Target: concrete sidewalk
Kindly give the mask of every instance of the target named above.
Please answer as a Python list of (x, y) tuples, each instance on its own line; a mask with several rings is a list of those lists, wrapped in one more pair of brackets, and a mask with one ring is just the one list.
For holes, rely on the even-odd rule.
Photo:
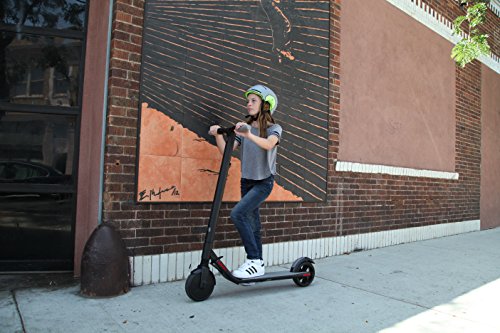
[(134, 288), (126, 295), (104, 299), (90, 299), (79, 296), (79, 285), (75, 283), (55, 288), (31, 288), (0, 292), (0, 332), (201, 332), (392, 332), (468, 332), (475, 333), (500, 332), (500, 228), (489, 230), (400, 245), (316, 260), (316, 280), (307, 288), (298, 288), (291, 280), (268, 282), (249, 287), (235, 285), (218, 276), (214, 292), (208, 300), (198, 303), (192, 302), (184, 293), (184, 281), (138, 287)]

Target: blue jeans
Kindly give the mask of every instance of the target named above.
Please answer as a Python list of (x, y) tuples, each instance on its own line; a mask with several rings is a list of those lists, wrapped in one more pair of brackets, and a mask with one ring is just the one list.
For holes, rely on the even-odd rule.
[(232, 210), (230, 216), (240, 235), (247, 255), (247, 259), (262, 259), (261, 224), (259, 210), (260, 206), (270, 194), (273, 188), (275, 178), (271, 175), (270, 177), (260, 180), (241, 179), (241, 200)]

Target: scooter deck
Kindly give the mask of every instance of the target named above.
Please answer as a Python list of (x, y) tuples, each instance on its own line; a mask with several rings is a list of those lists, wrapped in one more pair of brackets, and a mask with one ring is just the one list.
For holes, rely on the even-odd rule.
[(269, 272), (271, 273), (264, 274), (264, 275), (253, 278), (243, 279), (238, 279), (239, 284), (240, 283), (257, 282), (261, 282), (273, 280), (279, 280), (297, 278), (304, 277), (304, 274), (309, 274), (306, 272)]

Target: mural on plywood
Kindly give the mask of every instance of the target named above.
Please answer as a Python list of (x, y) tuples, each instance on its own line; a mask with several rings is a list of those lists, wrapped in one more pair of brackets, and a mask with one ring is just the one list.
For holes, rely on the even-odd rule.
[[(329, 1), (264, 0), (258, 1), (192, 1), (148, 0), (146, 4), (143, 43), (138, 169), (136, 198), (138, 202), (209, 202), (213, 200), (221, 159), (213, 137), (208, 135), (209, 125), (230, 126), (246, 118), (244, 91), (255, 84), (266, 84), (278, 94), (279, 104), (273, 118), (284, 128), (278, 151), (276, 185), (267, 201), (325, 201), (326, 195), (328, 125), (329, 11)], [(233, 153), (223, 201), (236, 201), (240, 199), (240, 172), (239, 149)]]

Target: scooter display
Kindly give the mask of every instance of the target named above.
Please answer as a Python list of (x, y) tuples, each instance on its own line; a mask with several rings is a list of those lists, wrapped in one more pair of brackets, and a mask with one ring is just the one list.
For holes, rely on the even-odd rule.
[[(305, 287), (311, 284), (315, 276), (314, 261), (307, 257), (302, 257), (295, 260), (289, 271), (275, 272), (268, 273), (257, 277), (241, 279), (234, 276), (221, 260), (223, 257), (217, 256), (213, 249), (214, 239), (219, 212), (230, 165), (231, 156), (236, 135), (234, 126), (226, 128), (219, 128), (217, 133), (226, 135), (226, 142), (212, 206), (204, 242), (200, 263), (197, 268), (192, 271), (188, 277), (185, 284), (185, 290), (188, 297), (195, 301), (204, 301), (211, 295), (214, 289), (216, 282), (214, 274), (209, 268), (209, 264), (219, 271), (222, 276), (228, 280), (236, 284), (248, 284), (276, 280), (292, 279), (297, 286)], [(249, 131), (248, 127), (244, 128), (240, 128), (238, 132)]]

